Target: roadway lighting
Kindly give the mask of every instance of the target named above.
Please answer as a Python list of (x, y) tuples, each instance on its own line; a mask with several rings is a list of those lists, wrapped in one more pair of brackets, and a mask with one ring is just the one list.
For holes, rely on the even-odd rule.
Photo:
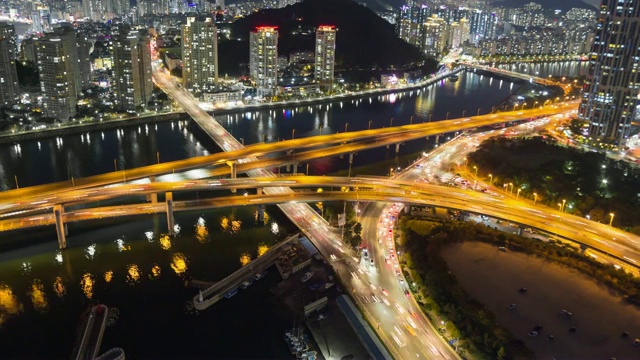
[(566, 201), (564, 198), (562, 201), (562, 206), (561, 211), (562, 211), (564, 212)]
[(534, 199), (534, 206), (536, 204), (537, 200), (537, 193), (533, 193)]
[(345, 134), (347, 132), (349, 123), (345, 123), (345, 132), (344, 130)]
[(562, 211), (562, 204), (560, 203), (556, 204), (559, 206), (559, 211)]
[(450, 112), (447, 112), (446, 115), (446, 120), (448, 120)]
[(368, 129), (371, 130), (371, 125), (372, 121), (370, 120), (369, 119), (368, 125)]
[(391, 118), (390, 121), (390, 127), (394, 126), (393, 125), (392, 126), (394, 118)]
[(297, 129), (293, 129), (292, 132), (292, 139), (293, 141), (295, 134), (295, 130)]
[(480, 114), (480, 112), (481, 108), (478, 108), (477, 111), (477, 116), (481, 115)]
[(610, 213), (609, 216), (610, 214), (610, 219), (609, 226), (612, 226), (612, 224), (614, 217), (614, 213)]
[(602, 182), (604, 185), (607, 185), (608, 181), (607, 179), (603, 179)]
[(466, 110), (467, 109), (463, 110), (462, 115), (463, 118), (465, 115)]
[(477, 179), (477, 174), (478, 170), (477, 165), (476, 167), (474, 164), (473, 169), (475, 169), (475, 176)]
[(513, 183), (510, 183), (508, 184), (510, 188), (510, 192), (512, 195), (513, 189)]
[(516, 198), (519, 198), (519, 195), (522, 189), (520, 187), (517, 191), (517, 195)]
[(411, 116), (410, 119), (410, 125), (414, 124), (413, 123), (413, 120), (414, 116)]
[(493, 176), (492, 174), (487, 175), (490, 177), (490, 188), (492, 186)]

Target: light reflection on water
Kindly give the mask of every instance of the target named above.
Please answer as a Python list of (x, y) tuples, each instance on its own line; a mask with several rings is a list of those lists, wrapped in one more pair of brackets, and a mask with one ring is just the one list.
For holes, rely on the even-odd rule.
[[(128, 298), (146, 298), (150, 304), (158, 303), (167, 308), (178, 307), (183, 314), (184, 305), (195, 290), (187, 286), (191, 278), (216, 281), (239, 268), (238, 258), (244, 255), (248, 260), (263, 253), (293, 229), (285, 218), (278, 219), (280, 234), (271, 232), (276, 216), (266, 223), (258, 223), (254, 218), (255, 208), (246, 208), (211, 210), (204, 214), (176, 213), (176, 220), (185, 225), (181, 235), (174, 237), (166, 236), (165, 217), (158, 216), (139, 221), (132, 221), (79, 235), (70, 224), (69, 249), (58, 251), (55, 242), (34, 248), (31, 252), (22, 250), (14, 256), (8, 253), (0, 254), (0, 296), (0, 346), (10, 357), (14, 354), (35, 357), (67, 357), (69, 349), (66, 343), (74, 334), (84, 307), (101, 302), (121, 310), (120, 322), (134, 321), (131, 316), (142, 319), (155, 316), (146, 308), (127, 308)], [(25, 352), (11, 335), (23, 333), (33, 326), (42, 326), (39, 322), (56, 322), (56, 327), (49, 329), (45, 326), (41, 331), (47, 334), (47, 338), (39, 338), (33, 348)], [(223, 219), (228, 220), (228, 229), (209, 229), (206, 225), (222, 223)], [(157, 294), (170, 294), (175, 297), (177, 293), (181, 300), (163, 303), (164, 299)], [(109, 335), (119, 343), (126, 342), (125, 336), (111, 330)], [(40, 318), (21, 315), (40, 313)], [(47, 354), (38, 351), (38, 347), (49, 349)], [(201, 241), (213, 236), (216, 241)], [(144, 334), (135, 333), (137, 337), (145, 338)], [(145, 353), (141, 346), (137, 353)], [(65, 334), (55, 329), (64, 329)]]

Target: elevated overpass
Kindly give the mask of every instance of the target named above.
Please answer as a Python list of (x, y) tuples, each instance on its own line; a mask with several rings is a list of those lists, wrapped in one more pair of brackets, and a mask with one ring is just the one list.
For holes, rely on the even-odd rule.
[[(0, 212), (9, 212), (17, 205), (29, 202), (50, 201), (46, 198), (61, 192), (82, 188), (87, 188), (132, 181), (212, 166), (227, 167), (228, 162), (234, 162), (238, 168), (246, 167), (247, 163), (257, 161), (253, 156), (265, 156), (278, 153), (322, 147), (326, 153), (306, 154), (292, 156), (292, 162), (307, 160), (312, 156), (320, 157), (352, 152), (370, 148), (394, 144), (430, 136), (501, 123), (548, 116), (577, 110), (579, 103), (574, 101), (545, 107), (518, 111), (513, 111), (425, 123), (308, 137), (273, 143), (262, 143), (245, 147), (239, 147), (225, 153), (220, 153), (108, 173), (72, 180), (5, 191), (0, 202)], [(225, 174), (232, 171), (228, 169), (217, 174)], [(327, 148), (332, 146), (337, 148), (332, 150)]]
[[(617, 258), (633, 267), (638, 267), (637, 262), (640, 258), (640, 237), (606, 225), (509, 197), (492, 195), (470, 190), (421, 183), (398, 181), (385, 178), (309, 176), (290, 176), (275, 178), (259, 178), (193, 181), (176, 183), (151, 183), (139, 191), (131, 192), (137, 185), (123, 185), (114, 190), (113, 196), (128, 196), (166, 190), (178, 191), (217, 190), (260, 188), (264, 190), (265, 194), (234, 196), (173, 202), (173, 211), (189, 211), (212, 208), (235, 206), (252, 206), (272, 204), (295, 204), (322, 201), (362, 201), (397, 202), (430, 206), (486, 215), (543, 231), (584, 245)], [(167, 203), (140, 203), (134, 204), (81, 209), (62, 213), (63, 222), (77, 222), (108, 218), (164, 213), (168, 212)], [(9, 219), (0, 221), (0, 231), (14, 230), (32, 227), (49, 226), (57, 223), (54, 214), (48, 213), (42, 215)], [(278, 188), (284, 186), (291, 188), (307, 188), (312, 190), (271, 194), (267, 194), (267, 188)], [(359, 191), (326, 191), (319, 193), (315, 191), (315, 187), (348, 187)], [(309, 230), (307, 226), (302, 226), (303, 231)], [(76, 190), (80, 193), (88, 190)]]

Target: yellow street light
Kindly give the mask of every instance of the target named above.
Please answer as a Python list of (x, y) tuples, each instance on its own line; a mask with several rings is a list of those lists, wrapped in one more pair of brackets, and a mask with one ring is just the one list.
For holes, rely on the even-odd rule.
[(490, 188), (492, 185), (493, 179), (493, 175), (491, 174), (487, 175), (490, 177)]
[(612, 224), (614, 217), (614, 213), (610, 213), (609, 216), (610, 214), (610, 219), (609, 226), (612, 226)]
[(560, 210), (564, 212), (566, 201), (564, 198), (562, 201), (562, 207), (563, 208)]
[(537, 200), (537, 193), (533, 193), (534, 199), (534, 206), (536, 204)]
[(559, 206), (559, 211), (562, 211), (562, 204), (560, 203), (556, 204)]
[(517, 191), (517, 198), (519, 198), (519, 195), (522, 189), (520, 187)]

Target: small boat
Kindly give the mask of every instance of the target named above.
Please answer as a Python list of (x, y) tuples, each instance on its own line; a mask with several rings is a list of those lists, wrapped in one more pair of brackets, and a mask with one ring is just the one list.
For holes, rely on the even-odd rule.
[(243, 289), (245, 289), (251, 285), (252, 285), (254, 280), (252, 279), (248, 279), (244, 281), (243, 281), (240, 286)]
[(313, 272), (308, 272), (302, 277), (301, 281), (304, 283), (310, 279), (314, 274)]
[(228, 299), (232, 297), (236, 294), (237, 294), (238, 290), (238, 288), (235, 288), (233, 289), (227, 293), (224, 297)]
[(255, 275), (254, 274), (254, 279), (257, 280), (259, 280), (267, 275), (267, 271), (265, 271), (267, 270), (263, 271)]

